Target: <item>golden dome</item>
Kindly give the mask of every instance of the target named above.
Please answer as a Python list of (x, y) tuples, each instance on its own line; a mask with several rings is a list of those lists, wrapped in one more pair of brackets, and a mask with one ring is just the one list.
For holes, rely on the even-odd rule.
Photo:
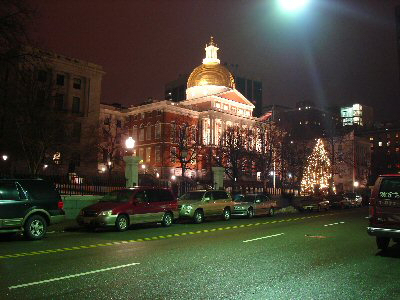
[(187, 89), (195, 86), (202, 86), (209, 85), (222, 86), (231, 88), (235, 88), (234, 80), (232, 75), (225, 66), (220, 65), (220, 61), (217, 56), (218, 47), (214, 42), (213, 37), (211, 37), (211, 42), (205, 47), (206, 56), (203, 60), (203, 64), (195, 68), (188, 78)]
[(223, 66), (219, 64), (202, 64), (194, 69), (188, 78), (187, 87), (188, 88), (195, 86), (213, 85), (234, 88), (235, 86), (234, 80), (232, 74), (228, 70), (228, 69)]

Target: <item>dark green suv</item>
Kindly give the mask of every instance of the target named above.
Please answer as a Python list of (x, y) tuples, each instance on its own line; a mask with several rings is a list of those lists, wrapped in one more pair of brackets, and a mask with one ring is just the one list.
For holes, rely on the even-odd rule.
[(63, 221), (66, 213), (63, 210), (63, 203), (61, 197), (52, 184), (40, 179), (0, 179), (0, 233), (10, 233), (23, 231), (25, 237), (31, 240), (38, 240), (45, 236), (48, 225)]

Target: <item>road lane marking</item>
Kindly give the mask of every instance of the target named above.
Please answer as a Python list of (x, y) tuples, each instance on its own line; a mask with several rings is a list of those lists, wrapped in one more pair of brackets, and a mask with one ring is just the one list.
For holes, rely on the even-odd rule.
[(330, 214), (321, 214), (309, 216), (305, 216), (292, 219), (275, 220), (257, 223), (244, 224), (224, 227), (220, 227), (209, 229), (172, 234), (167, 235), (142, 238), (133, 239), (129, 240), (124, 240), (106, 243), (87, 245), (82, 245), (78, 246), (55, 249), (51, 249), (45, 250), (20, 253), (8, 254), (0, 255), (0, 259), (18, 258), (35, 255), (39, 255), (72, 251), (104, 247), (113, 246), (120, 244), (126, 244), (143, 242), (147, 242), (156, 240), (180, 237), (191, 235), (201, 234), (227, 230), (240, 229), (255, 226), (270, 224), (277, 224), (283, 222), (287, 222), (302, 221), (305, 219), (309, 219), (330, 216), (336, 215), (332, 213)]
[(40, 281), (23, 284), (12, 286), (9, 287), (9, 290), (26, 287), (34, 285), (42, 284), (51, 282), (56, 281), (72, 278), (83, 276), (96, 273), (108, 271), (127, 267), (140, 264), (141, 263), (130, 263), (132, 264), (127, 264), (118, 266), (101, 269), (87, 272), (74, 274), (61, 277), (54, 278)]
[(337, 223), (325, 224), (324, 227), (337, 225), (346, 223), (344, 222), (335, 222)]
[(282, 235), (284, 235), (284, 233), (281, 233), (273, 235), (257, 238), (243, 241), (244, 243), (249, 242), (255, 241), (268, 238), (274, 237)]

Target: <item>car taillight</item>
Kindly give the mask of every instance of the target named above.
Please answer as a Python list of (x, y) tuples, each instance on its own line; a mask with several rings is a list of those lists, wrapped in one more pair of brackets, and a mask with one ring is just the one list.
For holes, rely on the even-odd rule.
[(58, 202), (58, 207), (59, 209), (63, 209), (64, 205), (65, 204), (61, 201)]

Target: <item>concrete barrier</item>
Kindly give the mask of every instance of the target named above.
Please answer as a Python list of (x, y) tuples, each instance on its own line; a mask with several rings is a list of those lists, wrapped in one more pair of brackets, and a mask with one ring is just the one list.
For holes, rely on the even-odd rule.
[(60, 197), (62, 197), (64, 204), (64, 210), (66, 214), (66, 219), (75, 219), (78, 215), (81, 209), (94, 203), (98, 202), (102, 196), (96, 195), (73, 195), (71, 196), (63, 195)]

